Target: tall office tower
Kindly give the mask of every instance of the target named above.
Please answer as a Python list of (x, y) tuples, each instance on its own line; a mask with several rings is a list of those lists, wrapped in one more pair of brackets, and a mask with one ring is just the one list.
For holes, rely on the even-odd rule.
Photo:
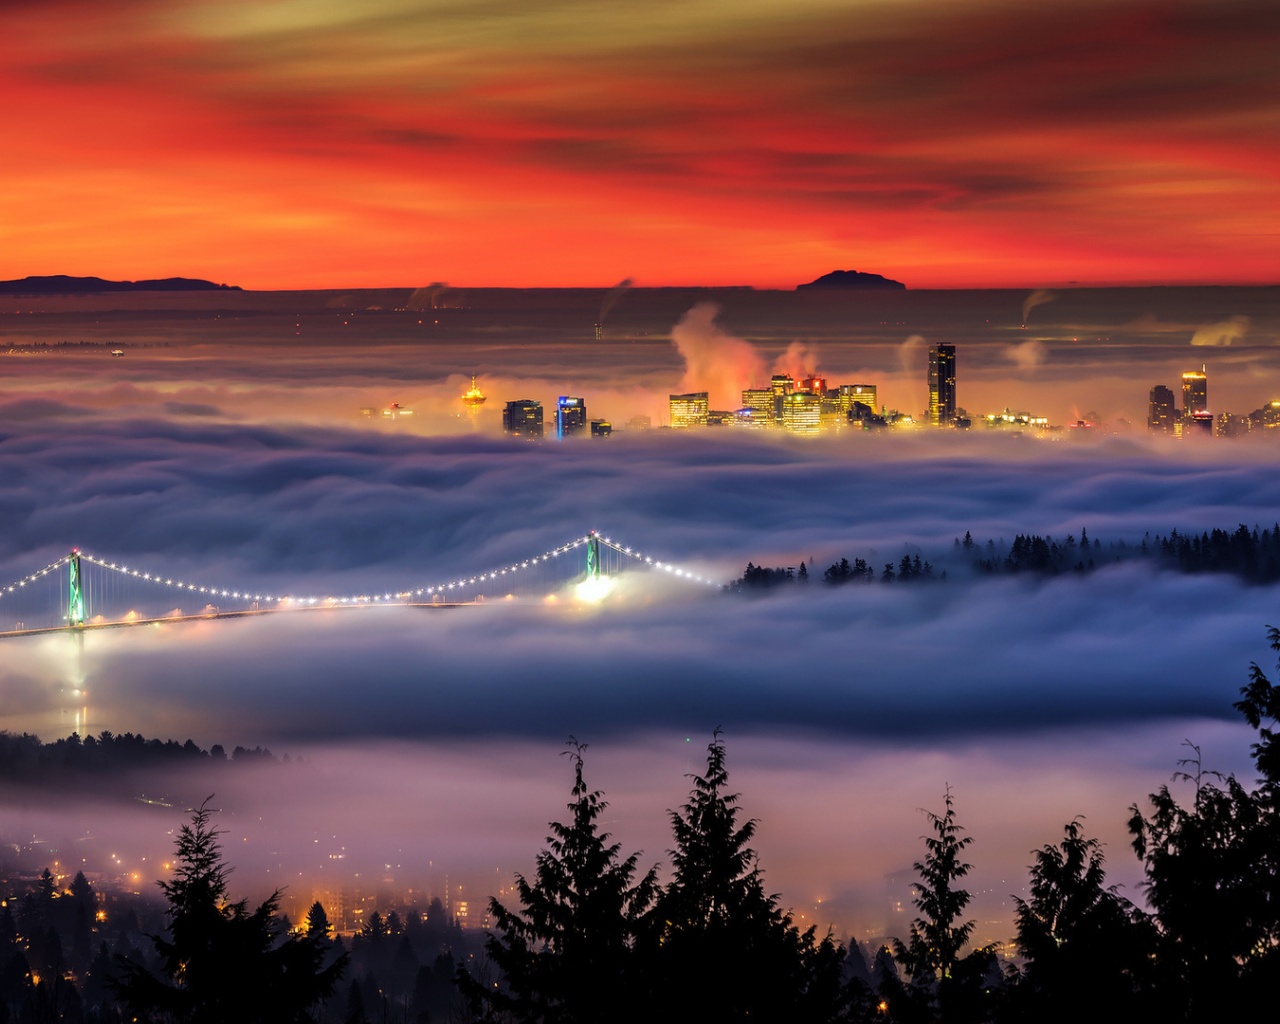
[(503, 429), (506, 433), (520, 437), (541, 439), (543, 435), (543, 408), (540, 402), (533, 400), (518, 400), (505, 403), (503, 414)]
[(1207, 367), (1203, 365), (1200, 372), (1192, 371), (1182, 374), (1183, 409), (1182, 416), (1184, 422), (1191, 422), (1197, 413), (1208, 411), (1207, 394)]
[(749, 418), (754, 425), (767, 425), (776, 419), (775, 396), (772, 388), (747, 388), (742, 391), (742, 408), (751, 410), (752, 414)]
[(796, 390), (796, 381), (788, 374), (776, 374), (771, 377), (770, 388), (774, 397), (774, 419), (780, 422), (783, 416), (784, 398)]
[(585, 401), (582, 397), (560, 396), (558, 400), (556, 414), (556, 427), (557, 437), (561, 439), (584, 432), (587, 428), (587, 419)]
[(684, 429), (696, 426), (706, 426), (708, 422), (709, 404), (709, 392), (696, 392), (698, 393), (674, 394), (669, 395), (670, 426), (674, 429)]
[(869, 384), (846, 384), (839, 386), (838, 393), (842, 407), (846, 413), (855, 403), (862, 403), (874, 412), (877, 408), (877, 385)]
[(1156, 385), (1149, 392), (1149, 403), (1148, 430), (1153, 432), (1170, 433), (1174, 432), (1176, 417), (1174, 393), (1164, 385)]
[(1251, 429), (1272, 430), (1280, 429), (1280, 400), (1274, 400), (1263, 405), (1248, 416)]
[(955, 346), (939, 344), (930, 347), (928, 375), (929, 397), (928, 419), (931, 426), (951, 426), (956, 416), (956, 385)]
[(782, 426), (791, 433), (809, 435), (815, 435), (820, 431), (822, 396), (806, 391), (798, 391), (786, 396), (783, 400)]

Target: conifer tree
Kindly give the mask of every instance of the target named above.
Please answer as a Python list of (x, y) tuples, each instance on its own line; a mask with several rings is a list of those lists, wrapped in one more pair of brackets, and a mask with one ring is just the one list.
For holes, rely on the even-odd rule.
[(925, 859), (913, 865), (922, 882), (913, 901), (921, 915), (911, 922), (910, 943), (895, 942), (896, 957), (914, 979), (945, 978), (949, 976), (973, 929), (974, 922), (960, 920), (971, 897), (969, 892), (955, 884), (967, 875), (972, 865), (962, 860), (964, 849), (973, 842), (972, 836), (962, 836), (963, 828), (956, 823), (952, 794), (949, 786), (944, 793), (945, 812), (941, 815), (928, 811), (924, 812), (933, 830), (934, 835), (923, 837), (927, 851)]
[(739, 794), (727, 792), (728, 773), (725, 764), (725, 746), (717, 730), (709, 746), (705, 774), (691, 776), (693, 785), (689, 800), (679, 811), (669, 812), (676, 847), (671, 852), (674, 878), (663, 899), (663, 912), (674, 928), (701, 929), (760, 914), (768, 919), (776, 901), (765, 893), (755, 852), (749, 845), (755, 833), (755, 819), (737, 824)]
[(608, 805), (600, 791), (588, 789), (583, 774), (585, 745), (570, 739), (568, 752), (575, 771), (567, 823), (552, 822), (546, 848), (538, 855), (533, 880), (519, 874), (515, 881), (521, 909), (509, 909), (495, 897), (489, 902), (496, 929), (486, 942), (487, 953), (504, 978), (499, 988), (486, 987), (467, 976), (460, 977), (465, 991), (488, 1012), (507, 1012), (520, 1022), (570, 1024), (643, 1019), (643, 973), (637, 966), (637, 940), (657, 891), (656, 867), (636, 879), (639, 853), (620, 859), (620, 845), (599, 829), (599, 818)]
[[(1244, 1016), (1273, 992), (1275, 978), (1280, 975), (1280, 748), (1275, 741), (1276, 720), (1280, 717), (1280, 690), (1255, 663), (1236, 708), (1258, 733), (1251, 750), (1260, 779), (1253, 790), (1235, 778), (1203, 769), (1199, 749), (1179, 764), (1194, 770), (1177, 772), (1175, 779), (1193, 784), (1192, 801), (1184, 807), (1165, 786), (1149, 797), (1153, 809), (1148, 817), (1135, 804), (1129, 824), (1135, 851), (1145, 864), (1147, 897), (1159, 920), (1158, 986), (1174, 996), (1186, 1021), (1210, 1021)], [(1280, 630), (1270, 626), (1268, 636), (1272, 649), (1280, 653)]]
[(306, 924), (306, 934), (316, 939), (329, 939), (332, 928), (326, 912), (321, 902), (316, 900), (309, 909)]
[(964, 851), (973, 841), (956, 822), (952, 790), (945, 788), (945, 813), (924, 812), (934, 834), (924, 836), (926, 858), (913, 866), (921, 879), (913, 902), (921, 914), (911, 922), (909, 943), (894, 939), (895, 956), (910, 976), (910, 986), (894, 994), (909, 1005), (892, 1008), (896, 1017), (918, 1015), (924, 1007), (935, 1007), (942, 1020), (950, 1022), (983, 1018), (981, 993), (994, 960), (991, 949), (978, 949), (961, 959), (961, 950), (968, 944), (975, 922), (961, 920), (972, 895), (957, 884), (970, 872), (972, 865), (963, 860)]
[(160, 963), (157, 971), (123, 956), (119, 961), (120, 977), (112, 984), (136, 1021), (171, 1024), (259, 1024), (284, 1024), (308, 1021), (311, 1007), (329, 994), (346, 965), (345, 955), (325, 966), (326, 948), (310, 936), (283, 936), (277, 914), (281, 892), (277, 891), (251, 912), (245, 900), (233, 903), (227, 897), (228, 866), (224, 865), (219, 837), (223, 834), (212, 825), (213, 811), (205, 800), (178, 833), (175, 878), (159, 883), (167, 902), (167, 935), (151, 937)]
[(675, 845), (671, 853), (674, 876), (656, 908), (661, 927), (655, 974), (660, 992), (670, 993), (674, 1002), (659, 1006), (656, 1019), (737, 1022), (824, 1021), (842, 1019), (851, 997), (841, 975), (845, 949), (828, 936), (818, 941), (813, 927), (802, 935), (778, 905), (777, 897), (766, 893), (755, 851), (749, 845), (755, 833), (755, 819), (739, 823), (738, 794), (729, 792), (724, 745), (717, 729), (709, 746), (705, 772), (691, 777), (693, 785), (688, 802), (670, 815)]
[(1154, 1005), (1149, 1001), (1155, 930), (1150, 918), (1105, 884), (1104, 859), (1098, 839), (1086, 837), (1080, 818), (1065, 825), (1062, 842), (1035, 851), (1027, 900), (1015, 897), (1018, 951), (1025, 960), (1011, 998), (1014, 1019), (1065, 1023), (1086, 1018), (1105, 1005), (1116, 1018), (1150, 1020)]

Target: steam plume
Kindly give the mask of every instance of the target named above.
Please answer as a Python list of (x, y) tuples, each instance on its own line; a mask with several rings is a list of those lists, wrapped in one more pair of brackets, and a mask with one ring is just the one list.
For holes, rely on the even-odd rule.
[(923, 373), (924, 367), (923, 361), (918, 353), (925, 347), (925, 340), (923, 336), (916, 334), (912, 334), (899, 347), (899, 356), (902, 369), (904, 373), (918, 375)]
[(796, 379), (813, 376), (816, 372), (817, 362), (817, 355), (805, 343), (798, 341), (793, 341), (774, 363), (773, 372), (777, 374), (785, 373)]
[(1005, 357), (1021, 369), (1028, 370), (1040, 366), (1048, 359), (1048, 347), (1038, 340), (1030, 340), (1007, 347), (1004, 353)]
[(449, 284), (440, 282), (435, 282), (425, 287), (421, 287), (414, 290), (407, 302), (407, 308), (415, 310), (424, 310), (437, 308), (437, 304), (442, 294), (449, 289)]
[(1250, 317), (1243, 315), (1235, 315), (1221, 322), (1203, 326), (1196, 330), (1190, 342), (1192, 346), (1225, 347), (1244, 340), (1251, 323)]
[(606, 293), (601, 304), (597, 322), (603, 324), (606, 318), (623, 294), (633, 286), (632, 278), (625, 278)]
[(750, 343), (725, 333), (714, 322), (721, 308), (716, 304), (705, 302), (696, 305), (686, 313), (672, 330), (672, 340), (687, 365), (680, 387), (683, 392), (707, 390), (712, 407), (735, 408), (740, 404), (741, 391), (764, 380), (764, 362)]
[(1037, 289), (1032, 292), (1024, 301), (1022, 308), (1022, 322), (1024, 326), (1027, 323), (1031, 310), (1037, 306), (1051, 302), (1056, 298), (1055, 294), (1047, 290)]

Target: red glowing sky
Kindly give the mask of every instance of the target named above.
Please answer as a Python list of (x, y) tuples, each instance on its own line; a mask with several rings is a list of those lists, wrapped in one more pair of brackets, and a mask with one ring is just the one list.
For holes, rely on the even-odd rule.
[(261, 288), (417, 285), (606, 286), (627, 275), (644, 285), (725, 284), (788, 287), (840, 266), (884, 273), (918, 288), (1089, 283), (1275, 283), (1280, 219), (1280, 8), (1271, 0), (1047, 0), (1038, 4), (971, 0), (467, 0), (121, 0), (21, 0), (0, 6), (0, 91), (6, 98), (0, 181), (0, 279), (53, 272), (131, 278), (185, 274)]

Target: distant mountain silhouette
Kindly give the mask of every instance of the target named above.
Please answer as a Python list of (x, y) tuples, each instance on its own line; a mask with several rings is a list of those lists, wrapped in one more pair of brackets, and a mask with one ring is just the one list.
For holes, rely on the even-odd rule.
[(95, 277), (73, 277), (65, 275), (31, 276), (24, 279), (0, 282), (0, 294), (19, 295), (87, 294), (94, 293), (146, 291), (161, 292), (226, 290), (241, 290), (239, 286), (219, 284), (204, 280), (175, 277), (163, 279), (132, 281), (111, 281)]
[(861, 272), (854, 270), (835, 270), (811, 282), (798, 285), (796, 290), (905, 290), (905, 284), (884, 277), (878, 274)]

